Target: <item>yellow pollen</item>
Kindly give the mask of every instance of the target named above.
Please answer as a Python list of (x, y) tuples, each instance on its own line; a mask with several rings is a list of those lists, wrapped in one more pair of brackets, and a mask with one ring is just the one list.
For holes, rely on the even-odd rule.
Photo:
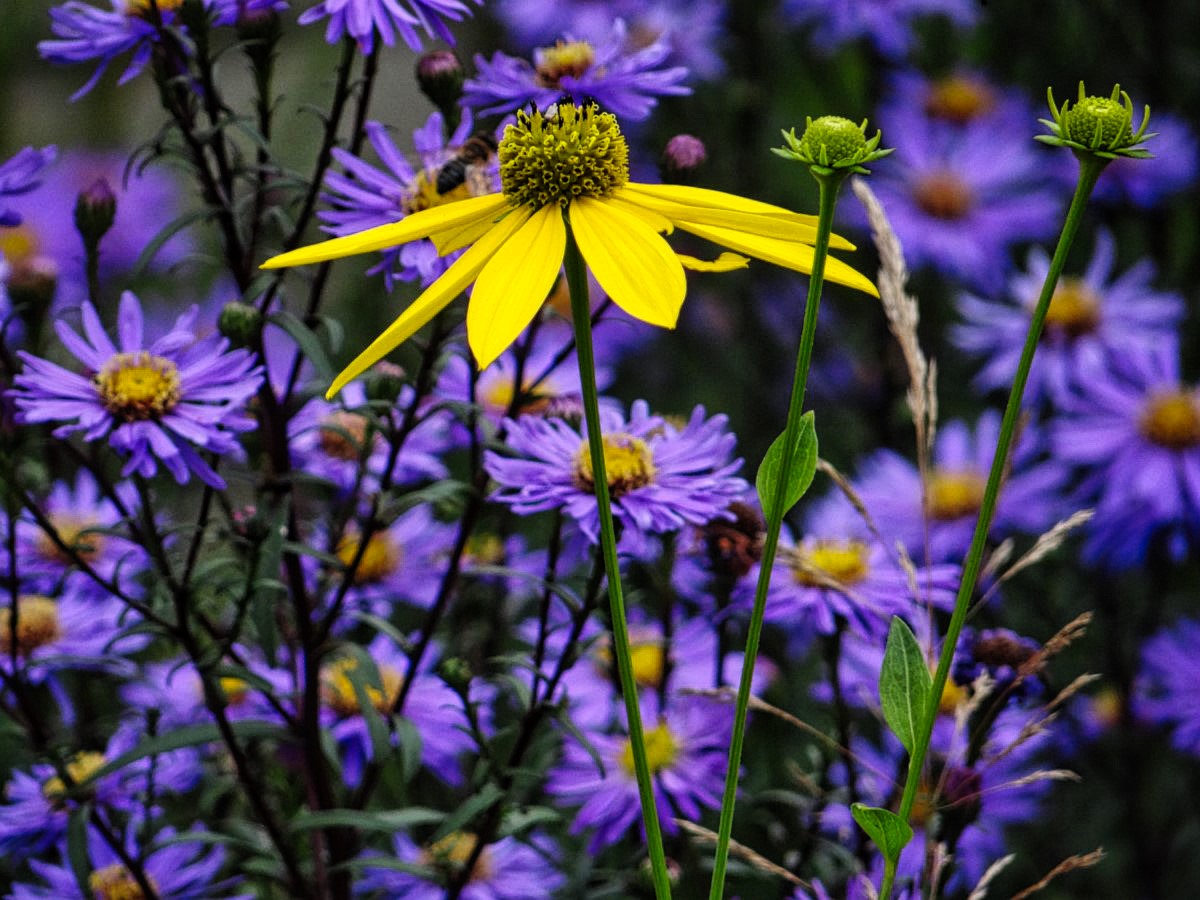
[(644, 687), (656, 688), (661, 685), (665, 670), (666, 656), (664, 648), (657, 642), (645, 642), (632, 645), (631, 651), (633, 676), (637, 684)]
[[(966, 689), (956, 683), (951, 679), (947, 679), (944, 686), (939, 702), (939, 713), (948, 716), (953, 716), (960, 704), (966, 700), (967, 694)], [(930, 671), (932, 676), (937, 666), (933, 666)]]
[(493, 534), (476, 534), (467, 540), (466, 555), (471, 563), (478, 565), (498, 565), (504, 561), (506, 554), (505, 540)]
[(595, 58), (594, 49), (589, 43), (582, 41), (565, 42), (560, 40), (552, 47), (537, 48), (534, 52), (536, 64), (537, 81), (541, 87), (559, 88), (562, 77), (568, 76), (578, 78), (591, 68)]
[[(126, 0), (126, 15), (144, 17), (151, 12), (151, 0)], [(160, 12), (178, 9), (183, 4), (184, 0), (155, 0), (154, 4)]]
[[(369, 538), (353, 577), (355, 584), (373, 584), (381, 582), (398, 570), (403, 560), (403, 550), (386, 531), (377, 531)], [(341, 539), (335, 552), (340, 561), (347, 566), (351, 565), (359, 552), (360, 538), (355, 534), (348, 534)]]
[[(671, 766), (678, 756), (680, 749), (679, 744), (665, 722), (660, 721), (658, 725), (644, 732), (645, 748), (648, 767), (651, 774), (655, 774)], [(622, 767), (631, 775), (635, 773), (632, 745), (627, 738), (622, 749), (620, 760)]]
[(851, 586), (861, 582), (869, 574), (868, 549), (865, 543), (855, 540), (820, 540), (813, 542), (805, 542), (791, 554), (790, 565), (794, 580), (799, 584), (809, 586), (824, 586), (831, 579), (844, 585)]
[(221, 676), (219, 680), (219, 685), (229, 705), (238, 705), (245, 701), (249, 694), (250, 687), (245, 680), (232, 676)]
[(929, 173), (915, 185), (914, 198), (918, 206), (928, 215), (934, 218), (945, 220), (957, 220), (963, 218), (970, 210), (974, 203), (974, 197), (970, 187), (956, 174), (946, 171)]
[(363, 450), (367, 445), (369, 425), (368, 419), (360, 413), (338, 410), (327, 416), (318, 428), (318, 444), (322, 452), (330, 458), (348, 461), (356, 461), (360, 459)]
[[(456, 873), (464, 867), (474, 851), (478, 838), (475, 834), (469, 832), (455, 831), (422, 849), (419, 860), (422, 864), (448, 872)], [(479, 856), (470, 874), (468, 882), (487, 881), (492, 877), (492, 868), (488, 849), (485, 847)]]
[[(115, 863), (94, 871), (89, 875), (88, 884), (93, 900), (145, 900), (145, 893), (130, 872), (121, 863)], [(158, 886), (147, 872), (146, 878), (155, 894), (158, 894)]]
[(26, 224), (16, 226), (0, 228), (0, 254), (9, 265), (15, 268), (22, 268), (37, 256), (41, 245), (34, 233)]
[(92, 380), (106, 409), (115, 417), (127, 422), (157, 419), (174, 408), (179, 401), (181, 393), (181, 383), (177, 366), (170, 360), (142, 350), (130, 353), (119, 353), (110, 358)]
[[(514, 398), (514, 385), (511, 378), (498, 377), (482, 392), (481, 403), (487, 409), (500, 413), (508, 413)], [(543, 411), (554, 398), (554, 394), (543, 386), (531, 388), (527, 382), (521, 388), (521, 401), (513, 412), (520, 414), (537, 414)]]
[[(105, 764), (106, 760), (102, 753), (91, 751), (83, 751), (74, 755), (65, 767), (68, 774), (73, 784), (77, 785), (88, 778)], [(42, 796), (52, 803), (59, 804), (66, 796), (68, 790), (62, 778), (56, 775), (46, 780), (42, 786)]]
[(66, 514), (51, 516), (51, 522), (62, 541), (72, 552), (66, 552), (44, 532), (39, 532), (36, 545), (38, 554), (45, 560), (63, 565), (71, 565), (78, 559), (88, 563), (93, 563), (99, 555), (103, 547), (103, 535), (91, 530), (98, 526), (97, 522)]
[(1045, 320), (1046, 329), (1072, 339), (1095, 331), (1100, 322), (1100, 299), (1082, 280), (1075, 278), (1062, 278), (1052, 297)]
[(1147, 440), (1171, 450), (1185, 450), (1200, 446), (1200, 399), (1195, 392), (1177, 390), (1160, 392), (1151, 396), (1143, 408), (1139, 422), (1139, 430)]
[(931, 474), (926, 486), (927, 490), (930, 518), (940, 521), (949, 521), (977, 512), (981, 506), (986, 485), (985, 479), (979, 472), (972, 470), (957, 470), (935, 469)]
[[(53, 599), (40, 595), (20, 595), (17, 600), (16, 647), (18, 653), (27, 657), (36, 649), (52, 644), (61, 638), (61, 632), (56, 603)], [(7, 655), (12, 653), (12, 609), (10, 605), (0, 606), (0, 653)]]
[[(642, 439), (623, 433), (602, 436), (604, 465), (611, 496), (617, 498), (653, 482), (656, 474), (652, 451)], [(593, 491), (595, 486), (594, 470), (588, 442), (584, 439), (576, 455), (574, 473), (575, 484), (580, 490)]]
[(950, 76), (933, 83), (925, 99), (925, 112), (931, 117), (948, 121), (958, 125), (965, 125), (991, 111), (996, 103), (995, 94), (988, 86), (974, 79), (961, 76)]
[[(358, 668), (358, 661), (350, 656), (333, 661), (323, 669), (322, 693), (325, 705), (343, 719), (362, 713), (349, 673)], [(381, 714), (388, 714), (398, 696), (403, 679), (399, 671), (390, 666), (379, 664), (378, 668), (382, 689), (367, 684), (366, 695), (372, 706)]]

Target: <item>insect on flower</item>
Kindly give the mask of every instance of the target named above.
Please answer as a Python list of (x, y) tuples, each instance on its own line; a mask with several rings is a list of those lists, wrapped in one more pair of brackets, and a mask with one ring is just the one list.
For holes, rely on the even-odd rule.
[(489, 177), (487, 171), (487, 164), (498, 150), (498, 142), (494, 134), (484, 130), (480, 130), (473, 133), (469, 139), (460, 147), (455, 155), (441, 166), (436, 175), (435, 184), (438, 195), (445, 195), (464, 183), (470, 188), (473, 196), (477, 196), (487, 193), (491, 190)]

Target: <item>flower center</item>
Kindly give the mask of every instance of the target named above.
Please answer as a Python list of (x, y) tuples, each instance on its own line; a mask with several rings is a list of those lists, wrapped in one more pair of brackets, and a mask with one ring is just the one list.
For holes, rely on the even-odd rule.
[(931, 117), (944, 120), (959, 125), (964, 125), (982, 116), (994, 108), (996, 101), (995, 93), (984, 84), (976, 80), (960, 76), (951, 76), (939, 80), (931, 85), (925, 99), (925, 113)]
[[(358, 661), (350, 656), (336, 660), (323, 668), (322, 693), (326, 706), (342, 718), (358, 715), (362, 712), (350, 673), (358, 668)], [(398, 695), (403, 679), (399, 671), (388, 665), (377, 665), (382, 689), (368, 684), (365, 688), (366, 696), (371, 705), (381, 714), (389, 714)]]
[(232, 676), (221, 676), (218, 683), (229, 705), (239, 705), (245, 701), (249, 694), (249, 685), (245, 680)]
[(1082, 280), (1074, 278), (1064, 278), (1054, 292), (1046, 315), (1045, 324), (1048, 333), (1057, 333), (1069, 339), (1073, 339), (1094, 332), (1100, 323), (1100, 298)]
[[(661, 641), (655, 638), (631, 641), (631, 654), (632, 672), (636, 683), (641, 687), (656, 688), (662, 684), (666, 663), (666, 653)], [(611, 678), (614, 661), (610, 644), (600, 644), (594, 652), (596, 666), (602, 677)]]
[[(510, 378), (498, 377), (481, 392), (481, 402), (485, 408), (499, 414), (507, 414), (514, 400), (514, 384)], [(514, 411), (518, 415), (538, 415), (545, 411), (556, 397), (553, 391), (546, 389), (544, 382), (541, 386), (530, 388), (527, 383), (521, 387), (521, 401)]]
[[(482, 179), (473, 176), (478, 172), (478, 167), (469, 167), (463, 164), (462, 169), (463, 179), (445, 192), (440, 192), (438, 188), (439, 168), (426, 168), (419, 172), (409, 184), (401, 201), (401, 206), (407, 215), (434, 207), (484, 194), (490, 192), (491, 188), (484, 175)], [(459, 163), (452, 162), (456, 167)]]
[(321, 450), (327, 457), (347, 461), (359, 461), (363, 449), (367, 444), (369, 423), (366, 417), (361, 414), (338, 409), (323, 420), (318, 430), (318, 443)]
[[(373, 534), (367, 542), (353, 576), (354, 584), (375, 584), (383, 581), (398, 570), (403, 560), (403, 550), (386, 532), (380, 531)], [(348, 567), (352, 564), (358, 555), (361, 542), (360, 536), (353, 534), (346, 534), (339, 542), (335, 552), (340, 561)]]
[(499, 536), (492, 534), (475, 534), (468, 539), (464, 554), (469, 564), (481, 566), (500, 565), (506, 558), (506, 548), (505, 541)]
[(931, 473), (927, 486), (929, 513), (932, 519), (944, 521), (953, 520), (978, 511), (981, 505), (987, 481), (975, 470), (954, 470), (936, 469)]
[(792, 553), (790, 563), (794, 580), (799, 584), (807, 586), (825, 586), (830, 579), (848, 586), (859, 583), (868, 576), (867, 545), (858, 540), (819, 540), (811, 543), (807, 542)]
[[(665, 722), (660, 722), (657, 726), (644, 732), (645, 749), (648, 767), (653, 775), (672, 765), (678, 757), (680, 749), (679, 744)], [(632, 745), (627, 738), (623, 746), (620, 761), (623, 768), (631, 775), (635, 773)]]
[(13, 268), (20, 268), (37, 256), (41, 245), (35, 234), (26, 224), (16, 226), (0, 228), (0, 254)]
[[(40, 595), (21, 595), (16, 602), (17, 617), (16, 626), (16, 651), (27, 658), (33, 651), (58, 641), (62, 635), (56, 603), (53, 599)], [(0, 606), (0, 653), (11, 654), (13, 634), (11, 605)]]
[(93, 530), (99, 523), (68, 514), (51, 516), (51, 522), (62, 542), (71, 552), (65, 551), (44, 532), (39, 532), (36, 545), (38, 555), (47, 561), (66, 566), (81, 560), (90, 564), (94, 562), (103, 548), (103, 536)]
[[(130, 16), (145, 17), (152, 10), (152, 0), (126, 0), (125, 13)], [(160, 13), (177, 9), (182, 6), (184, 0), (154, 0), (153, 4)]]
[[(74, 755), (65, 767), (68, 774), (73, 784), (78, 785), (100, 769), (106, 762), (104, 754), (92, 751), (83, 751)], [(46, 780), (42, 786), (42, 793), (44, 798), (56, 805), (66, 798), (68, 790), (62, 778), (55, 775)]]
[(568, 42), (560, 40), (552, 47), (535, 48), (534, 55), (538, 84), (543, 87), (556, 88), (560, 87), (561, 79), (566, 76), (577, 78), (584, 74), (593, 65), (595, 56), (593, 47), (586, 41), (572, 41)]
[[(652, 483), (656, 475), (652, 451), (643, 440), (625, 433), (603, 436), (603, 458), (610, 494), (616, 498)], [(594, 470), (588, 442), (584, 439), (576, 455), (574, 471), (575, 484), (580, 490), (593, 491), (595, 486)]]
[(962, 219), (974, 206), (974, 197), (970, 186), (960, 177), (953, 172), (942, 171), (928, 174), (918, 182), (914, 189), (914, 199), (920, 209), (933, 218), (952, 221)]
[[(474, 851), (478, 838), (474, 833), (455, 831), (422, 849), (420, 856), (420, 863), (451, 873), (457, 873), (465, 866)], [(478, 858), (470, 874), (468, 882), (477, 882), (488, 881), (492, 876), (492, 867), (488, 850), (486, 847)]]
[(1145, 404), (1139, 422), (1139, 430), (1144, 437), (1154, 443), (1171, 450), (1184, 450), (1200, 446), (1200, 402), (1194, 393), (1178, 390), (1154, 394)]
[(551, 117), (534, 110), (531, 114), (519, 109), (516, 123), (507, 126), (498, 148), (502, 189), (512, 206), (530, 205), (537, 210), (554, 203), (566, 208), (571, 200), (580, 197), (604, 198), (628, 181), (628, 148), (615, 117), (608, 113), (601, 113), (594, 104), (580, 107), (562, 103)]
[(127, 422), (157, 419), (174, 409), (181, 396), (181, 384), (177, 365), (170, 360), (142, 350), (130, 353), (119, 353), (110, 358), (92, 380), (106, 409), (115, 417)]
[[(88, 880), (88, 885), (94, 900), (144, 900), (145, 894), (136, 880), (121, 863), (115, 863), (90, 873)], [(158, 886), (148, 872), (146, 878), (154, 892), (158, 895)]]
[[(947, 678), (940, 697), (938, 711), (940, 715), (953, 716), (961, 703), (967, 699), (967, 691), (965, 687), (957, 684), (953, 678)], [(937, 665), (930, 667), (930, 675), (933, 676)]]

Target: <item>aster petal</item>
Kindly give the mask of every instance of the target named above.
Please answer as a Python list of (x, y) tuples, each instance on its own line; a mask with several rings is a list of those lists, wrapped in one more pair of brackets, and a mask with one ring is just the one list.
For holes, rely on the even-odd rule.
[(566, 239), (566, 228), (559, 208), (552, 204), (531, 215), (516, 233), (497, 249), (478, 277), (467, 312), (467, 329), (468, 341), (481, 369), (486, 367), (504, 351), (526, 327), (543, 304), (557, 277), (562, 264)]
[(130, 291), (124, 291), (120, 299), (118, 313), (118, 335), (122, 351), (128, 353), (140, 350), (143, 346), (143, 320), (141, 307), (136, 298)]
[(627, 313), (650, 324), (674, 328), (686, 291), (686, 281), (681, 263), (664, 239), (641, 219), (616, 206), (590, 198), (580, 198), (572, 201), (570, 208), (570, 225), (583, 257), (603, 289)]
[[(814, 257), (814, 248), (808, 244), (749, 234), (731, 229), (688, 222), (676, 221), (678, 228), (734, 250), (788, 268), (810, 274)], [(870, 280), (844, 262), (827, 255), (824, 274), (825, 280), (845, 285), (878, 297), (878, 291)]]
[(485, 221), (489, 222), (509, 205), (503, 194), (495, 193), (434, 207), (414, 213), (397, 222), (290, 251), (266, 260), (261, 267), (271, 269), (326, 261), (387, 248), (444, 232), (456, 231), (466, 225), (480, 225)]
[[(496, 251), (522, 226), (532, 213), (527, 207), (504, 218), (474, 244), (431, 285), (382, 333), (348, 366), (337, 376), (326, 393), (326, 399), (332, 399), (340, 389), (425, 325), (475, 279)], [(465, 204), (472, 201), (458, 201)]]

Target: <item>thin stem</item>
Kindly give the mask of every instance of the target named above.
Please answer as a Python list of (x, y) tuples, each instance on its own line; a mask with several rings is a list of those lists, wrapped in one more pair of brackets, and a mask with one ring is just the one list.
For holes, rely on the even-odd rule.
[(620, 575), (613, 518), (606, 471), (595, 374), (588, 287), (585, 263), (575, 242), (568, 220), (566, 249), (564, 262), (571, 303), (584, 410), (600, 524), (600, 540), (608, 584), (614, 647), (622, 694), (628, 718), (629, 737), (648, 847), (656, 898), (663, 900), (671, 895), (651, 774), (647, 760), (637, 687), (632, 670), (632, 659)]
[[(911, 756), (898, 814), (906, 822), (911, 812), (934, 725), (956, 645), (965, 621), (982, 563), (983, 555), (1029, 373), (1053, 295), (1080, 223), (1085, 205), (1096, 182), (1107, 161), (1099, 157), (1081, 154), (1079, 180), (1036, 306), (1033, 313), (1002, 421), (996, 448), (971, 544), (966, 559), (953, 613), (945, 635), (937, 669), (934, 676), (927, 709)], [(890, 893), (894, 876), (894, 866), (885, 871), (879, 896), (886, 899)]]
[(819, 186), (819, 215), (809, 287), (788, 412), (780, 474), (770, 507), (753, 608), (747, 633), (743, 664), (735, 708), (734, 726), (730, 746), (709, 900), (720, 900), (723, 893), (750, 694), (758, 649), (762, 631), (768, 590), (783, 519), (787, 486), (795, 457), (814, 342), (819, 304), (836, 200), (844, 175), (835, 174), (830, 176), (815, 176)]

